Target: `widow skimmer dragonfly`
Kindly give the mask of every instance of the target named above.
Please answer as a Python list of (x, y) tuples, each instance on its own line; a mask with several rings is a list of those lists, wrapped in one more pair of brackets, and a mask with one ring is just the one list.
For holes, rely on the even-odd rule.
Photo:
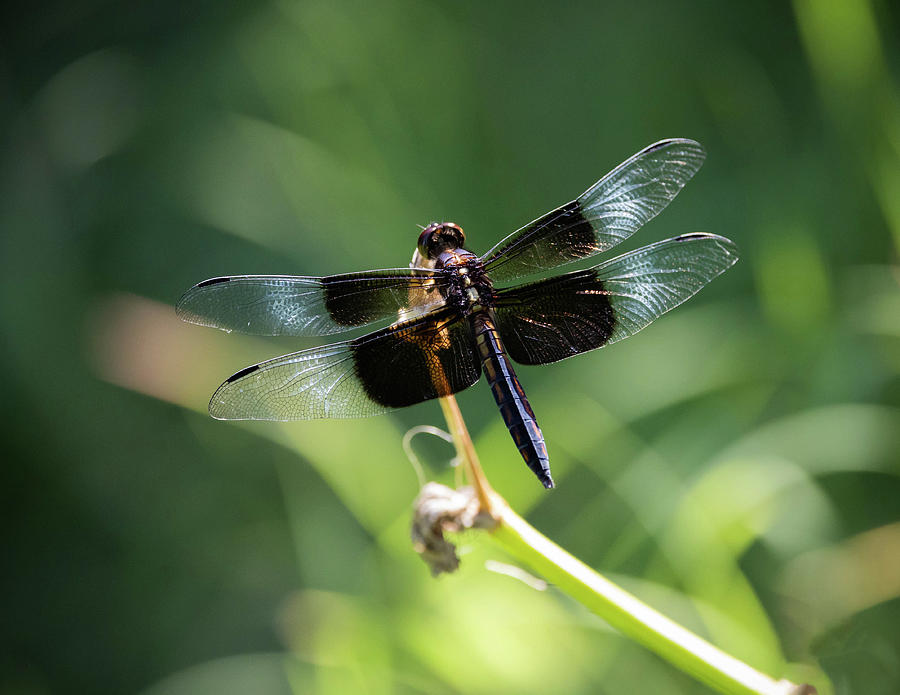
[(575, 199), (514, 231), (481, 257), (466, 250), (463, 229), (452, 222), (431, 223), (421, 233), (411, 267), (316, 277), (294, 276), (232, 276), (207, 279), (188, 290), (176, 306), (179, 317), (196, 324), (257, 335), (316, 336), (335, 334), (378, 321), (394, 320), (390, 325), (357, 338), (307, 349), (244, 368), (227, 379), (213, 395), (208, 408), (213, 418), (279, 421), (370, 416), (462, 391), (479, 380), (483, 371), (502, 415), (523, 460), (546, 488), (554, 487), (544, 437), (509, 359), (524, 365), (548, 364), (619, 341), (635, 333), (694, 294), (737, 261), (736, 247), (730, 240), (714, 234), (691, 233), (657, 242), (588, 268), (513, 287), (494, 286), (590, 257), (618, 245), (661, 211), (700, 168), (706, 154), (699, 143), (685, 139), (669, 139), (652, 144), (625, 161)]

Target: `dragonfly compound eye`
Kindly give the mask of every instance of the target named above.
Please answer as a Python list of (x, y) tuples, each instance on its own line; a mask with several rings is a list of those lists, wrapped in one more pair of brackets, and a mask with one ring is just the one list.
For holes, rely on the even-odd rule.
[(433, 222), (424, 229), (420, 235), (418, 245), (420, 254), (426, 258), (434, 260), (444, 251), (463, 247), (465, 238), (464, 233), (458, 225), (451, 223), (441, 223)]

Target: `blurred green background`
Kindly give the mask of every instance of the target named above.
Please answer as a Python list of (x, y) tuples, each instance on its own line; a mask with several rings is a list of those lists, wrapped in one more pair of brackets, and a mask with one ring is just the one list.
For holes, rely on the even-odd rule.
[[(3, 545), (0, 693), (705, 693), (706, 689), (615, 633), (552, 588), (542, 593), (484, 566), (504, 556), (486, 537), (470, 536), (459, 574), (434, 581), (410, 547), (407, 524), (418, 483), (400, 445), (404, 432), (418, 424), (443, 425), (434, 402), (371, 420), (237, 425), (210, 420), (204, 409), (219, 381), (246, 364), (315, 344), (311, 341), (251, 339), (178, 323), (172, 305), (190, 284), (220, 274), (323, 274), (407, 264), (421, 224), (443, 219), (462, 223), (475, 252), (581, 191), (633, 152), (665, 136), (694, 137), (708, 148), (707, 164), (670, 207), (622, 249), (691, 231), (720, 232), (739, 243), (742, 261), (689, 302), (625, 343), (556, 365), (518, 370), (546, 435), (559, 489), (547, 494), (521, 462), (483, 384), (459, 398), (492, 484), (541, 531), (660, 610), (772, 676), (814, 681), (822, 693), (900, 693), (900, 117), (900, 12), (886, 0), (767, 2), (449, 2), (333, 0), (103, 2), (5, 3), (0, 30), (0, 264), (2, 321)], [(451, 483), (449, 446), (427, 435), (413, 441), (432, 478)]]

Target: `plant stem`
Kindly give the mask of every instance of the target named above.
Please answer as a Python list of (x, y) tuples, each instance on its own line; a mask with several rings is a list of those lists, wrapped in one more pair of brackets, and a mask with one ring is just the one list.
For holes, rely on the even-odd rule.
[(489, 513), (497, 523), (491, 533), (508, 552), (624, 634), (705, 684), (726, 695), (812, 695), (817, 692), (812, 686), (796, 684), (786, 680), (777, 681), (714, 646), (645, 604), (604, 577), (545, 537), (514, 512), (505, 500), (491, 488), (481, 467), (474, 447), (455, 399), (451, 396), (439, 399), (459, 455), (463, 460), (484, 512)]
[(498, 526), (491, 532), (506, 550), (625, 635), (638, 642), (685, 672), (718, 691), (732, 695), (798, 695), (816, 692), (810, 686), (798, 685), (785, 680), (777, 681), (722, 651), (650, 607), (608, 580), (541, 534), (513, 511), (506, 502), (495, 493), (492, 508)]
[(440, 403), (457, 451), (457, 455), (462, 459), (468, 475), (478, 497), (483, 512), (492, 514), (492, 500), (494, 496), (498, 497), (491, 487), (484, 473), (455, 397), (451, 395), (439, 399)]

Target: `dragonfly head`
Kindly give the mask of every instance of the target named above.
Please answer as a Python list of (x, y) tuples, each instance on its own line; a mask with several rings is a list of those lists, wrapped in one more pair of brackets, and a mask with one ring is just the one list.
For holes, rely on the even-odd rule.
[(465, 247), (465, 235), (461, 227), (453, 223), (445, 222), (441, 223), (433, 222), (422, 231), (418, 241), (418, 250), (425, 259), (434, 260), (443, 252)]

